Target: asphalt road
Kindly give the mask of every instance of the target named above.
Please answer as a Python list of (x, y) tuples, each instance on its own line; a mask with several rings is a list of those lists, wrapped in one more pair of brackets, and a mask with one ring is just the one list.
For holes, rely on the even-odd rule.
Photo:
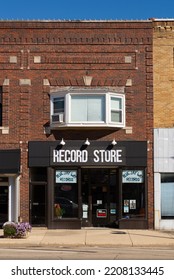
[(2, 247), (4, 248), (0, 248), (0, 260), (44, 260), (174, 260), (174, 248), (169, 247), (151, 248), (153, 247), (148, 248), (138, 247), (119, 247), (115, 248), (97, 247), (38, 247), (8, 248)]

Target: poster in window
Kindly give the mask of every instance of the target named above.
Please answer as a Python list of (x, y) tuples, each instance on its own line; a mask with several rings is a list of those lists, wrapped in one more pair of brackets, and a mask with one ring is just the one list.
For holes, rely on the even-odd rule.
[(96, 217), (99, 218), (106, 218), (107, 216), (107, 209), (97, 209), (96, 212)]
[(122, 175), (122, 183), (143, 183), (144, 181), (144, 175), (143, 170), (123, 170)]
[(55, 175), (56, 179), (56, 183), (77, 183), (77, 171), (75, 170), (56, 170), (56, 174)]
[(130, 209), (136, 209), (136, 200), (130, 200)]
[(124, 200), (124, 213), (129, 213), (129, 200)]

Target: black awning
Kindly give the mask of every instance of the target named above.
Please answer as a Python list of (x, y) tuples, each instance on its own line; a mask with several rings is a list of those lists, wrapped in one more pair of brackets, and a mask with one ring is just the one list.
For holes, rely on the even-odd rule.
[(10, 150), (0, 150), (0, 174), (8, 173), (9, 174), (15, 174), (20, 172), (20, 149), (14, 149)]

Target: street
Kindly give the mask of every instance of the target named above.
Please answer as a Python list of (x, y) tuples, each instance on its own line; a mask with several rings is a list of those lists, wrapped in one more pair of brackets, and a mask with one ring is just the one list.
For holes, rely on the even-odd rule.
[(58, 260), (56, 259), (63, 260), (136, 260), (134, 259), (141, 260), (174, 260), (174, 247), (145, 247), (117, 247), (113, 248), (105, 247), (63, 247), (65, 246), (59, 247), (48, 247), (32, 246), (30, 247), (17, 247), (12, 248), (6, 247), (0, 248), (0, 260), (35, 260), (33, 259), (40, 260)]

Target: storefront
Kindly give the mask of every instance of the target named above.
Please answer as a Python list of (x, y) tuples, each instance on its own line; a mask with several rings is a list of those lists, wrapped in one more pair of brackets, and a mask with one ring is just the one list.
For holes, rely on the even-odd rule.
[(29, 142), (30, 191), (30, 221), (32, 225), (47, 226), (50, 228), (80, 228), (84, 226), (117, 226), (120, 228), (147, 228), (147, 182), (146, 177), (147, 155), (147, 143), (144, 141), (121, 141), (117, 142), (101, 141), (91, 141), (87, 139), (87, 141), (64, 141), (47, 142), (33, 141)]
[(0, 225), (1, 227), (3, 223), (7, 221), (18, 221), (19, 211), (19, 183), (20, 161), (20, 150), (16, 149), (18, 150), (0, 150)]
[(174, 230), (174, 159), (173, 154), (174, 154), (173, 150), (174, 128), (161, 128), (159, 129), (154, 129), (154, 178), (155, 214), (155, 229), (166, 230)]

